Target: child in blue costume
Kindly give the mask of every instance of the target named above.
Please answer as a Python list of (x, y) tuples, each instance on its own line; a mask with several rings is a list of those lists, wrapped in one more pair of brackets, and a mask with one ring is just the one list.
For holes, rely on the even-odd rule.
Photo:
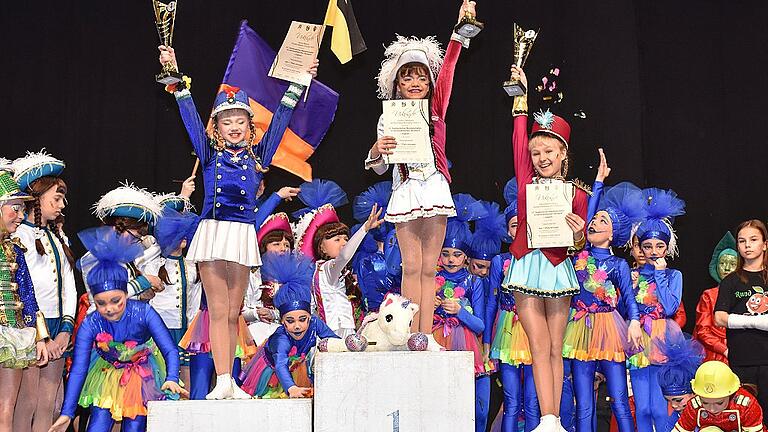
[[(486, 215), (485, 210), (480, 203), (467, 194), (455, 194), (453, 199), (458, 215), (449, 219), (439, 264), (440, 268), (435, 279), (437, 292), (434, 303), (435, 308), (432, 333), (436, 341), (448, 350), (459, 351), (473, 351), (475, 376), (479, 380), (487, 374), (482, 353), (481, 337), (485, 326), (483, 318), (484, 314), (484, 285), (481, 279), (471, 274), (467, 268), (467, 254), (471, 237), (468, 222)], [(487, 396), (476, 390), (476, 431), (485, 430), (485, 421), (477, 421), (483, 416), (487, 416), (488, 403)]]
[(75, 414), (76, 406), (90, 407), (90, 420), (87, 432), (110, 432), (115, 421), (122, 421), (122, 432), (146, 431), (147, 401), (178, 398), (177, 394), (188, 394), (178, 384), (179, 354), (168, 330), (158, 314), (149, 304), (127, 298), (128, 273), (122, 265), (141, 253), (141, 246), (128, 234), (119, 234), (108, 226), (84, 230), (79, 233), (79, 238), (97, 261), (88, 274), (88, 283), (96, 305), (96, 312), (90, 313), (81, 324), (76, 337), (73, 363), (66, 389), (61, 415), (51, 428), (49, 432), (64, 432)]
[[(484, 289), (484, 298), (488, 298), (489, 285), (488, 277), (491, 261), (501, 250), (501, 241), (507, 234), (504, 215), (500, 212), (498, 204), (486, 201), (480, 201), (487, 215), (476, 220), (469, 248), (469, 271), (482, 281)], [(477, 408), (482, 411), (476, 417), (476, 430), (485, 430), (485, 426), (488, 420), (490, 406), (491, 376), (495, 371), (495, 364), (489, 361), (488, 354), (483, 347), (483, 358), (487, 373), (477, 378), (476, 387)], [(485, 326), (484, 337), (486, 332), (491, 332), (493, 322), (489, 326), (486, 322)], [(484, 321), (485, 311), (481, 311)]]
[(243, 389), (258, 398), (312, 397), (311, 371), (310, 364), (318, 339), (339, 338), (320, 318), (310, 315), (310, 288), (314, 271), (312, 263), (301, 256), (289, 254), (272, 254), (265, 255), (262, 270), (262, 279), (282, 284), (274, 299), (274, 304), (281, 313), (281, 326), (267, 340), (243, 371)]
[(640, 321), (643, 331), (643, 351), (634, 355), (628, 359), (630, 376), (636, 410), (637, 432), (650, 432), (664, 428), (668, 420), (667, 403), (662, 394), (658, 380), (658, 369), (667, 360), (660, 348), (669, 334), (681, 333), (679, 326), (671, 319), (680, 304), (683, 289), (682, 274), (677, 270), (667, 268), (666, 257), (677, 256), (677, 239), (672, 227), (674, 217), (684, 214), (685, 203), (672, 191), (651, 188), (642, 190), (647, 216), (636, 229), (636, 235), (647, 261), (641, 268), (632, 272), (634, 298), (640, 313)]
[(696, 371), (703, 362), (705, 355), (704, 349), (700, 343), (693, 339), (687, 339), (680, 333), (669, 337), (661, 348), (663, 353), (667, 358), (667, 362), (659, 367), (658, 380), (662, 393), (669, 404), (672, 411), (669, 416), (667, 425), (656, 432), (671, 432), (679, 419), (681, 413), (691, 399), (695, 397), (691, 383), (695, 376)]
[[(633, 418), (630, 411), (626, 378), (626, 357), (640, 351), (641, 333), (638, 308), (632, 295), (632, 285), (629, 266), (625, 260), (612, 254), (611, 246), (622, 247), (629, 241), (632, 227), (644, 217), (642, 190), (629, 183), (622, 183), (609, 189), (601, 200), (603, 181), (610, 171), (601, 148), (601, 162), (589, 202), (588, 213), (587, 247), (573, 259), (581, 291), (572, 298), (570, 316), (564, 339), (563, 358), (572, 360), (572, 370), (576, 399), (576, 432), (585, 432), (593, 430), (593, 417), (595, 410), (594, 374), (598, 366), (606, 379), (608, 392), (611, 399), (611, 409), (617, 420), (619, 432), (634, 432)], [(631, 322), (628, 329), (625, 319)]]
[[(189, 247), (187, 258), (197, 263), (207, 298), (210, 315), (211, 350), (217, 375), (216, 385), (206, 398), (217, 399), (245, 396), (231, 377), (230, 370), (236, 350), (238, 322), (245, 291), (248, 285), (250, 269), (261, 264), (256, 232), (257, 192), (264, 174), (268, 169), (293, 113), (304, 89), (302, 85), (291, 83), (276, 109), (268, 129), (258, 144), (248, 94), (236, 87), (223, 84), (215, 100), (211, 118), (213, 128), (210, 138), (193, 102), (186, 80), (171, 87), (179, 107), (181, 116), (202, 167), (205, 193), (200, 223)], [(177, 64), (174, 49), (160, 45), (160, 63), (164, 65), (168, 63)], [(316, 61), (310, 72), (314, 77), (317, 65)]]

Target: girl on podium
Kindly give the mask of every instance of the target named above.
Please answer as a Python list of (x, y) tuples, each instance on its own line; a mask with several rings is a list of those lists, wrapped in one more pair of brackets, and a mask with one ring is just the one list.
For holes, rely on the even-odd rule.
[[(402, 294), (420, 306), (412, 324), (412, 331), (431, 334), (434, 308), (434, 288), (435, 268), (445, 235), (447, 218), (456, 214), (449, 186), (451, 180), (445, 151), (446, 135), (445, 119), (451, 94), (455, 67), (462, 47), (469, 47), (469, 39), (454, 32), (445, 54), (432, 36), (423, 39), (398, 37), (385, 51), (385, 58), (378, 76), (378, 94), (381, 99), (429, 99), (431, 113), (430, 122), (431, 151), (435, 159), (427, 163), (396, 164), (393, 168), (392, 194), (384, 220), (395, 224), (402, 257)], [(384, 136), (383, 115), (377, 125), (377, 140), (369, 150), (365, 163), (366, 170), (371, 168), (378, 174), (384, 174), (389, 167), (384, 160), (398, 146), (393, 136)], [(459, 20), (469, 13), (475, 16), (475, 2), (464, 0), (459, 12)]]
[[(571, 213), (564, 216), (566, 222), (573, 233), (574, 249), (579, 250), (585, 246), (585, 219), (587, 215), (587, 189), (580, 182), (567, 182), (570, 127), (565, 120), (548, 111), (537, 113), (530, 138), (527, 125), (528, 111), (526, 95), (515, 97), (513, 107), (514, 126), (512, 139), (515, 171), (518, 187), (518, 229), (510, 250), (515, 259), (514, 264), (507, 271), (502, 286), (515, 292), (517, 312), (530, 342), (534, 380), (542, 417), (536, 432), (562, 430), (559, 415), (564, 373), (562, 356), (563, 338), (568, 318), (571, 296), (579, 293), (579, 284), (566, 247), (542, 248), (528, 248), (526, 186), (530, 184), (565, 183), (575, 189)], [(518, 79), (527, 87), (527, 80), (521, 68), (511, 66), (512, 79)]]
[[(293, 82), (287, 89), (261, 141), (255, 142), (255, 127), (248, 95), (237, 87), (224, 85), (216, 97), (210, 117), (213, 123), (213, 132), (209, 136), (194, 104), (186, 80), (169, 87), (176, 98), (182, 118), (202, 167), (205, 191), (201, 220), (189, 247), (187, 257), (198, 265), (210, 315), (210, 344), (217, 376), (215, 388), (207, 395), (206, 399), (224, 399), (243, 394), (230, 374), (237, 343), (237, 330), (244, 294), (249, 282), (250, 268), (261, 264), (255, 225), (257, 192), (291, 118), (294, 109), (305, 87)], [(160, 45), (160, 64), (177, 64), (174, 49)], [(308, 71), (315, 77), (318, 62)]]

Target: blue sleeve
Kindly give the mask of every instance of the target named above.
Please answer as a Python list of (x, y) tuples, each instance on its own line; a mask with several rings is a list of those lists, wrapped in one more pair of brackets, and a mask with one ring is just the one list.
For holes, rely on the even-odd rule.
[(624, 307), (619, 309), (626, 320), (639, 320), (639, 310), (633, 294), (634, 294), (631, 277), (631, 271), (625, 260), (620, 259), (617, 266), (617, 280), (620, 294), (619, 303)]
[[(280, 102), (276, 111), (271, 120), (268, 128), (259, 144), (255, 147), (255, 152), (261, 160), (263, 168), (271, 165), (272, 160), (287, 128), (294, 112), (294, 108)], [(282, 98), (286, 98), (290, 90), (286, 90), (286, 95)]]
[(589, 198), (588, 205), (587, 220), (585, 221), (588, 225), (596, 213), (599, 206), (599, 204), (603, 191), (604, 183), (599, 181), (594, 181), (592, 189), (592, 194)]
[(182, 120), (189, 136), (197, 156), (200, 160), (203, 166), (209, 161), (212, 155), (212, 149), (208, 144), (208, 139), (204, 125), (197, 110), (191, 95), (188, 90), (175, 93), (176, 98)]
[(335, 338), (340, 338), (326, 323), (319, 319), (312, 317), (313, 321), (316, 321), (317, 329), (316, 334), (320, 339)]
[(289, 353), (293, 345), (290, 340), (290, 336), (284, 333), (276, 334), (269, 338), (268, 343), (270, 346), (270, 350), (274, 352), (274, 369), (279, 381), (282, 386), (284, 391), (287, 393), (289, 388), (296, 385), (289, 370)]
[(178, 349), (172, 338), (168, 329), (157, 312), (152, 307), (146, 304), (146, 320), (151, 337), (155, 342), (163, 356), (166, 363), (166, 381), (172, 381), (178, 383), (179, 377), (179, 354)]
[(279, 204), (281, 200), (280, 196), (276, 192), (271, 194), (267, 199), (262, 202), (257, 211), (255, 217), (254, 225), (257, 232), (261, 226), (264, 222), (274, 211)]
[(663, 308), (667, 317), (671, 317), (676, 313), (681, 301), (683, 285), (682, 284), (682, 275), (679, 271), (670, 269), (664, 270), (654, 270), (654, 278), (657, 286), (656, 291), (656, 295)]
[(487, 280), (487, 285), (485, 303), (484, 327), (489, 331), (484, 331), (482, 343), (490, 344), (492, 336), (492, 329), (498, 310), (497, 292), (501, 285), (501, 280), (503, 276), (503, 261), (501, 255), (497, 255), (492, 259)]
[(34, 286), (28, 266), (25, 259), (24, 251), (18, 246), (14, 245), (14, 249), (16, 256), (16, 263), (18, 267), (15, 274), (15, 280), (20, 299), (22, 303), (22, 314), (25, 320), (30, 320), (28, 326), (35, 327), (36, 314), (39, 310), (35, 295)]
[(473, 283), (470, 301), (472, 309), (472, 314), (465, 308), (461, 308), (457, 316), (463, 325), (479, 336), (484, 331), (485, 325), (484, 321), (485, 309), (483, 287), (482, 281), (478, 278), (472, 278)]
[(95, 338), (95, 333), (91, 324), (91, 316), (86, 316), (78, 330), (74, 345), (73, 356), (73, 361), (67, 382), (64, 399), (60, 414), (72, 418), (74, 417), (81, 391), (88, 372), (92, 348)]

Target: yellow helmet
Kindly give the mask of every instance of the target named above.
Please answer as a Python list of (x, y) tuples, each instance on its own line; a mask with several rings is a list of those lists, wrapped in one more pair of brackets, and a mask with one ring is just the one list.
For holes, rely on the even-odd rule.
[(695, 394), (701, 397), (714, 399), (726, 397), (736, 392), (740, 386), (740, 382), (738, 378), (727, 365), (719, 361), (707, 361), (700, 366), (697, 370), (694, 378), (691, 382), (692, 388)]
[(724, 432), (723, 430), (716, 426), (707, 426), (705, 427), (700, 429), (699, 432)]

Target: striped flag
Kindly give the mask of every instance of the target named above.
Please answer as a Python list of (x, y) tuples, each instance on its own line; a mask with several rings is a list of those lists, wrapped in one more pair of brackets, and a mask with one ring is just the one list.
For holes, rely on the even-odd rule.
[[(277, 108), (289, 84), (288, 82), (267, 76), (276, 54), (274, 50), (243, 20), (241, 24), (238, 37), (222, 81), (222, 85), (231, 85), (241, 88), (248, 94), (254, 115), (253, 119), (257, 129), (256, 133), (259, 140), (267, 130), (274, 112)], [(338, 93), (314, 79), (305, 102), (300, 100), (294, 111), (292, 118), (273, 159), (272, 164), (296, 175), (311, 182), (312, 174), (311, 166), (306, 162), (317, 148), (328, 130), (334, 118), (339, 98)]]
[(331, 42), (331, 50), (337, 57), (342, 64), (349, 62), (353, 56), (362, 52), (367, 49), (357, 24), (350, 0), (329, 0), (326, 16), (324, 21), (324, 25), (333, 27)]

